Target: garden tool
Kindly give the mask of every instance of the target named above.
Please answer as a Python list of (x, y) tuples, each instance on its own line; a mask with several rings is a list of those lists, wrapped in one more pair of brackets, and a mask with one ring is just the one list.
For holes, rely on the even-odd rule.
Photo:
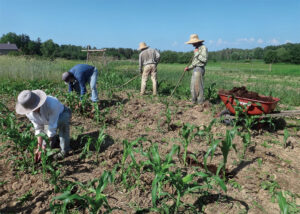
[(131, 82), (140, 76), (142, 75), (140, 74), (139, 74), (135, 76), (129, 80), (125, 83), (120, 86), (114, 88), (119, 88), (123, 87)]
[[(186, 70), (185, 69), (179, 80), (177, 83), (176, 87), (174, 89), (171, 94), (171, 98), (172, 97), (175, 91), (179, 85), (183, 78), (185, 74)], [(186, 67), (188, 67), (191, 63), (194, 57), (191, 57), (190, 61), (189, 62)]]

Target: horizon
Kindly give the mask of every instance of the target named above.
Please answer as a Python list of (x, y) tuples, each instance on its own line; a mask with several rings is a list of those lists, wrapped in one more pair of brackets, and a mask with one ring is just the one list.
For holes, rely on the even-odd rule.
[(25, 34), (29, 36), (31, 40), (36, 41), (39, 37), (42, 42), (52, 39), (56, 43), (60, 45), (73, 45), (85, 47), (89, 45), (97, 48), (126, 48), (137, 49), (139, 42), (145, 41), (148, 46), (164, 51), (188, 52), (192, 51), (193, 47), (184, 43), (189, 40), (190, 35), (194, 33), (198, 34), (200, 39), (205, 40), (204, 45), (211, 51), (218, 51), (226, 49), (246, 49), (263, 48), (271, 45), (276, 46), (288, 43), (300, 43), (300, 29), (297, 21), (300, 17), (300, 1), (292, 0), (285, 2), (281, 0), (256, 0), (249, 2), (236, 0), (201, 2), (194, 0), (186, 3), (179, 0), (169, 1), (162, 1), (154, 0), (150, 2), (137, 0), (109, 0), (93, 0), (86, 2), (79, 0), (67, 0), (62, 2), (55, 0), (41, 4), (36, 0), (0, 0), (0, 36), (12, 32), (18, 35)]

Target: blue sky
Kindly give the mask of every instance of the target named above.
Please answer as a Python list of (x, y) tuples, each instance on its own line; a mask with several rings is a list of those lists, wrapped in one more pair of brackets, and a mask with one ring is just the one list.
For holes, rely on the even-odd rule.
[(150, 46), (162, 50), (189, 51), (192, 47), (184, 43), (189, 40), (190, 34), (197, 33), (200, 39), (205, 40), (205, 44), (210, 51), (220, 50), (226, 48), (252, 48), (283, 44), (287, 42), (300, 43), (300, 0), (192, 0), (188, 1), (180, 0), (51, 0), (0, 0), (0, 36), (9, 32), (29, 35), (32, 40), (39, 38), (43, 41), (50, 39), (59, 44), (71, 44), (84, 46), (89, 45), (99, 48), (110, 47), (138, 48), (139, 42), (144, 41)]

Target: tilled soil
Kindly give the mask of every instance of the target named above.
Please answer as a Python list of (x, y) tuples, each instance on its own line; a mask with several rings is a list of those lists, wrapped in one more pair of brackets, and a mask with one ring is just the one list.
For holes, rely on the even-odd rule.
[(226, 91), (228, 90), (220, 90), (219, 92), (222, 94), (224, 94), (236, 97), (251, 99), (266, 102), (272, 102), (275, 100), (272, 97), (268, 96), (264, 96), (260, 95), (256, 92), (248, 91), (245, 86), (241, 86), (243, 87), (234, 87), (233, 89)]
[[(168, 154), (174, 144), (181, 145), (180, 131), (184, 124), (188, 123), (197, 126), (202, 130), (209, 125), (217, 111), (214, 105), (207, 102), (202, 105), (194, 105), (187, 101), (174, 100), (169, 106), (172, 113), (170, 125), (166, 118), (166, 106), (161, 99), (148, 96), (141, 97), (135, 93), (130, 99), (121, 93), (113, 98), (117, 102), (109, 102), (113, 105), (101, 105), (108, 100), (100, 100), (101, 112), (105, 115), (104, 111), (109, 108), (105, 116), (107, 140), (99, 156), (99, 163), (96, 163), (96, 156), (94, 150), (89, 158), (80, 159), (82, 148), (81, 142), (85, 142), (83, 136), (88, 135), (94, 139), (98, 137), (101, 126), (88, 117), (74, 114), (72, 119), (71, 142), (73, 150), (72, 154), (59, 162), (62, 166), (60, 178), (71, 181), (78, 181), (85, 184), (90, 181), (101, 176), (102, 172), (112, 170), (116, 164), (120, 164), (123, 153), (123, 140), (132, 141), (140, 137), (146, 139), (140, 142), (144, 150), (158, 142), (160, 155), (164, 157)], [(242, 148), (242, 139), (238, 135), (233, 139), (237, 147), (237, 153), (232, 150), (229, 154), (227, 168), (227, 192), (216, 189), (205, 195), (201, 192), (185, 196), (181, 199), (186, 203), (193, 204), (200, 213), (280, 213), (279, 207), (276, 201), (272, 202), (272, 190), (264, 188), (264, 183), (278, 184), (276, 191), (283, 190), (293, 193), (293, 197), (287, 195), (288, 200), (300, 205), (300, 181), (299, 171), (300, 133), (298, 120), (291, 120), (291, 124), (287, 120), (287, 127), (291, 136), (287, 139), (286, 147), (283, 146), (284, 138), (284, 131), (280, 129), (270, 133), (267, 129), (251, 130), (252, 144), (248, 149), (244, 160), (240, 159)], [(54, 193), (54, 187), (44, 180), (41, 172), (33, 175), (20, 170), (15, 170), (10, 158), (15, 151), (7, 147), (7, 142), (1, 142), (0, 171), (0, 213), (50, 213), (49, 205), (53, 197), (62, 193)], [(153, 173), (147, 172), (141, 175), (139, 184), (135, 187), (128, 190), (124, 188), (119, 177), (114, 185), (109, 185), (104, 192), (108, 197), (108, 201), (111, 207), (118, 207), (111, 213), (135, 213), (139, 209), (146, 209), (152, 207), (151, 194), (151, 185), (154, 178)], [(189, 166), (184, 166), (181, 159), (183, 150), (182, 145), (180, 154), (173, 157), (176, 166), (189, 173), (194, 171), (194, 166), (203, 171), (203, 158), (209, 146), (204, 138), (196, 137), (188, 147), (188, 153), (197, 157), (196, 161), (188, 155), (187, 162)], [(233, 128), (217, 122), (212, 128), (212, 132), (215, 138), (223, 139), (227, 129)], [(208, 167), (211, 172), (215, 172), (218, 165), (222, 160), (222, 153), (218, 147), (212, 160), (208, 162)], [(32, 195), (23, 203), (18, 199), (30, 190)], [(14, 102), (10, 99), (7, 103), (10, 110), (14, 111)], [(194, 213), (183, 208), (182, 213)], [(138, 155), (135, 159), (139, 161), (144, 158)], [(171, 187), (166, 186), (166, 191), (172, 191)], [(83, 209), (78, 212), (83, 213)], [(36, 166), (41, 169), (40, 165)]]

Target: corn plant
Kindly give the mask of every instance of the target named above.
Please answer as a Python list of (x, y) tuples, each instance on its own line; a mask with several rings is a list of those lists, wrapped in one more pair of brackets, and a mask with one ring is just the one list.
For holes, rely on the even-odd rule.
[(222, 140), (221, 143), (222, 143), (221, 148), (222, 153), (223, 157), (223, 161), (220, 165), (217, 170), (217, 174), (218, 176), (221, 169), (223, 170), (223, 178), (225, 181), (226, 177), (226, 166), (229, 152), (232, 148), (237, 152), (235, 143), (234, 145), (233, 142), (233, 140), (235, 136), (236, 132), (236, 129), (231, 129), (233, 130), (228, 130), (226, 131), (226, 135), (225, 140)]
[(166, 122), (168, 127), (168, 131), (172, 130), (171, 129), (170, 125), (171, 123), (171, 119), (172, 113), (169, 107), (169, 103), (167, 102), (165, 102), (166, 108), (165, 113), (164, 114), (166, 118)]
[[(81, 208), (87, 208), (91, 213), (95, 214), (99, 213), (102, 208), (105, 208), (107, 213), (111, 212), (114, 208), (111, 208), (107, 200), (107, 196), (103, 192), (108, 184), (114, 182), (115, 172), (110, 172), (104, 171), (99, 179), (95, 179), (86, 185), (79, 182), (73, 183), (73, 185), (69, 185), (66, 190), (62, 194), (58, 196), (53, 198), (50, 203), (50, 208), (52, 212), (57, 213), (68, 213), (68, 205), (77, 202), (80, 204)], [(77, 184), (82, 190), (83, 194), (78, 194), (72, 190)], [(62, 201), (62, 204), (55, 203), (55, 200)]]
[(242, 138), (243, 148), (243, 150), (241, 158), (244, 159), (245, 157), (246, 152), (248, 147), (250, 146), (251, 142), (251, 133), (247, 132), (246, 133), (242, 133), (238, 132), (238, 136), (239, 134)]
[(146, 169), (154, 172), (155, 176), (155, 177), (152, 182), (152, 190), (151, 194), (152, 198), (152, 205), (155, 209), (157, 206), (157, 201), (163, 196), (169, 195), (168, 193), (163, 191), (162, 186), (168, 181), (165, 181), (169, 178), (170, 174), (170, 168), (175, 165), (173, 162), (173, 156), (176, 152), (179, 153), (180, 149), (181, 148), (177, 145), (173, 145), (171, 150), (166, 156), (164, 160), (162, 160), (159, 154), (159, 149), (157, 144), (152, 145), (147, 152), (142, 152), (143, 156), (145, 156), (147, 159), (144, 163), (145, 166), (150, 166)]
[(99, 135), (95, 143), (95, 148), (97, 153), (96, 154), (96, 160), (98, 164), (99, 161), (99, 155), (102, 143), (103, 143), (106, 137), (106, 134), (104, 133), (105, 129), (105, 126), (100, 130)]
[[(142, 139), (143, 138), (139, 138), (131, 142), (128, 142), (128, 140), (123, 140), (123, 154), (121, 162), (121, 173), (122, 181), (126, 188), (129, 188), (128, 177), (130, 176), (134, 177), (138, 182), (140, 177), (143, 164), (144, 163), (138, 163), (135, 158), (135, 154), (141, 152), (141, 149), (139, 148), (136, 149), (135, 147), (138, 146), (138, 145)], [(131, 162), (128, 164), (126, 164), (126, 161), (129, 156), (131, 158)]]
[(186, 165), (187, 148), (188, 146), (191, 142), (193, 138), (197, 135), (197, 131), (195, 132), (193, 132), (195, 128), (198, 129), (198, 127), (196, 127), (193, 125), (188, 124), (184, 124), (179, 134), (180, 134), (181, 138), (181, 142), (184, 148), (183, 159), (184, 165)]
[(287, 146), (287, 142), (288, 144), (287, 139), (288, 139), (290, 135), (287, 129), (284, 129), (284, 132), (283, 145), (285, 149)]
[(213, 132), (211, 131), (213, 126), (216, 122), (218, 120), (214, 119), (213, 119), (208, 126), (204, 125), (203, 124), (203, 129), (199, 130), (197, 134), (198, 136), (203, 137), (206, 139), (208, 145), (209, 144), (212, 142), (213, 138)]
[(289, 214), (289, 205), (286, 199), (283, 195), (281, 191), (277, 193), (277, 198), (280, 210), (280, 214)]
[(32, 196), (32, 190), (30, 190), (28, 191), (20, 197), (16, 199), (22, 203), (20, 204), (22, 204), (27, 201), (29, 201)]
[(207, 174), (209, 171), (207, 165), (207, 160), (209, 156), (211, 157), (210, 160), (211, 162), (214, 155), (215, 151), (216, 150), (218, 146), (221, 141), (222, 140), (217, 139), (215, 140), (213, 140), (210, 145), (210, 146), (207, 151), (204, 157), (204, 167), (206, 171)]
[(80, 156), (81, 160), (83, 158), (89, 157), (91, 155), (90, 148), (93, 138), (87, 135), (85, 135), (81, 140), (80, 144), (81, 143), (82, 144), (84, 139), (87, 138), (87, 141), (86, 141), (81, 153), (80, 152)]

